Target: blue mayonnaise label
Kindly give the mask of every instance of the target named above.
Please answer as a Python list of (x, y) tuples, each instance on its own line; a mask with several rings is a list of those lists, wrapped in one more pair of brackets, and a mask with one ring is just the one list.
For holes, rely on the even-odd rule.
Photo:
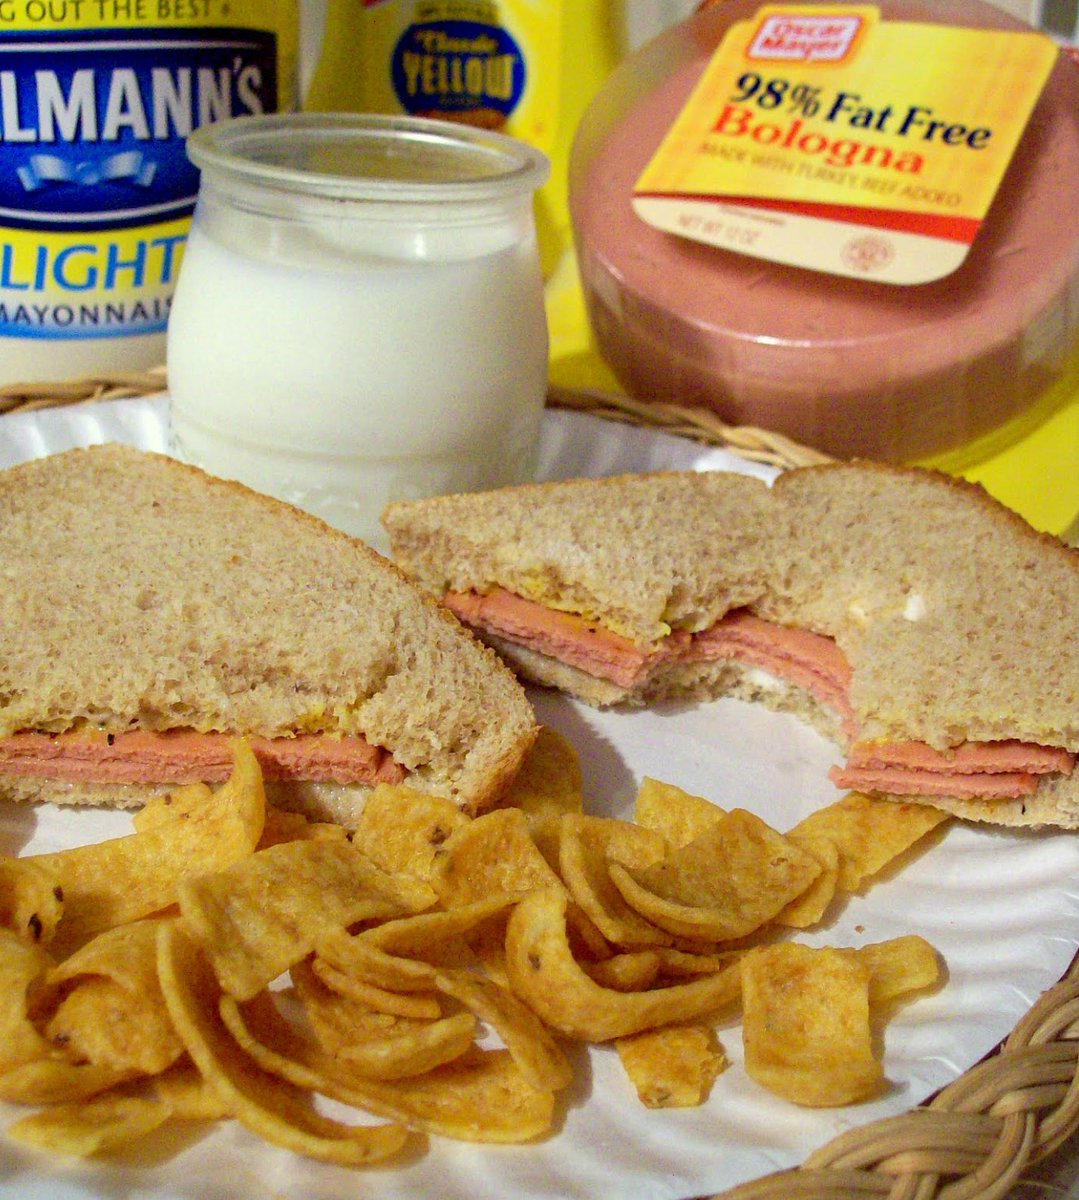
[[(219, 120), (294, 106), (295, 5), (241, 4), (201, 0), (202, 21), (152, 20), (176, 5), (95, 3), (93, 9), (138, 9), (145, 17), (105, 28), (98, 22), (35, 21), (37, 4), (0, 4), (0, 336), (26, 338), (102, 338), (164, 330), (200, 179), (186, 155), (185, 140), (196, 127)], [(4, 21), (16, 8), (23, 19)], [(88, 16), (92, 6), (83, 2), (78, 9)]]

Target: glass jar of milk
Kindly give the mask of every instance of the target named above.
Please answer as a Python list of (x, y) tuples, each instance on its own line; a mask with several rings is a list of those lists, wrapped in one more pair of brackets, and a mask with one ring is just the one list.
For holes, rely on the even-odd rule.
[(282, 498), (381, 548), (380, 513), (388, 501), (523, 482), (532, 476), (546, 388), (547, 332), (532, 205), (533, 192), (547, 177), (547, 159), (526, 144), (483, 130), (414, 118), (362, 115), (294, 114), (236, 119), (197, 130), (187, 150), (202, 173), (198, 202), (169, 321), (167, 352), (173, 450), (178, 456), (209, 471)]

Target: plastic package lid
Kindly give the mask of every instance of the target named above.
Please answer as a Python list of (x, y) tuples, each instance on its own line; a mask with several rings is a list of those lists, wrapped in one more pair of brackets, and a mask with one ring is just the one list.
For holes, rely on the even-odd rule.
[[(571, 164), (570, 198), (584, 293), (597, 348), (627, 391), (642, 398), (710, 406), (729, 422), (757, 424), (783, 432), (835, 455), (910, 461), (979, 443), (983, 454), (995, 437), (1017, 437), (1073, 396), (1060, 393), (1079, 340), (1079, 66), (1061, 53), (970, 254), (959, 270), (936, 282), (909, 287), (855, 280), (774, 264), (666, 234), (642, 222), (631, 209), (632, 188), (731, 23), (754, 16), (761, 0), (725, 0), (668, 31), (623, 62), (597, 96), (582, 121)], [(882, 18), (1010, 29), (1028, 28), (981, 0), (883, 0)], [(1076, 477), (1074, 446), (1068, 460)]]

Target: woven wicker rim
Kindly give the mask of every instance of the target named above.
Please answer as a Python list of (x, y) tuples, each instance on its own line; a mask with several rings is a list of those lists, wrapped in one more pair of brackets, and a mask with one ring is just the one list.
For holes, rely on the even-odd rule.
[[(552, 406), (586, 411), (608, 419), (660, 429), (671, 434), (730, 449), (748, 459), (781, 467), (803, 466), (829, 461), (827, 456), (782, 435), (752, 426), (729, 426), (709, 411), (670, 404), (647, 404), (622, 396), (607, 393), (551, 388), (547, 399)], [(159, 393), (167, 387), (164, 367), (148, 371), (87, 378), (65, 382), (16, 384), (0, 388), (0, 415), (90, 401), (120, 399)]]
[[(715, 1200), (1003, 1200), (1031, 1166), (1056, 1150), (1079, 1128), (1079, 956), (1061, 981), (1043, 994), (997, 1050), (927, 1102), (902, 1115), (877, 1120), (836, 1137), (809, 1156), (803, 1164), (717, 1194)], [(673, 405), (649, 404), (605, 393), (552, 389), (548, 397), (550, 405), (590, 412), (599, 417), (647, 427), (727, 449), (749, 459), (783, 468), (829, 462), (826, 455), (777, 434), (754, 427), (727, 425), (709, 412)], [(164, 368), (60, 383), (25, 384), (0, 388), (0, 415), (84, 402), (153, 395), (166, 389)]]

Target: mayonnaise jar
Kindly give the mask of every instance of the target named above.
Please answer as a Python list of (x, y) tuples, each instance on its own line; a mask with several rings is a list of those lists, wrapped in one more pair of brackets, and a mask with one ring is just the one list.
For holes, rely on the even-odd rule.
[(489, 132), (415, 118), (309, 114), (242, 119), (199, 130), (189, 141), (189, 153), (202, 172), (199, 198), (170, 319), (168, 353), (173, 449), (186, 460), (300, 506), (379, 547), (384, 544), (378, 520), (384, 506), (393, 500), (521, 482), (532, 477), (546, 387), (547, 335), (532, 206), (533, 193), (546, 177), (546, 159), (526, 144)]
[(198, 173), (185, 156), (184, 139), (198, 125), (243, 114), (295, 107), (299, 20), (297, 0), (200, 0), (199, 4), (118, 0), (4, 0), (0, 5), (0, 140), (4, 169), (0, 174), (0, 380), (10, 383), (103, 374), (158, 365), (164, 360), (166, 322), (198, 186)]

